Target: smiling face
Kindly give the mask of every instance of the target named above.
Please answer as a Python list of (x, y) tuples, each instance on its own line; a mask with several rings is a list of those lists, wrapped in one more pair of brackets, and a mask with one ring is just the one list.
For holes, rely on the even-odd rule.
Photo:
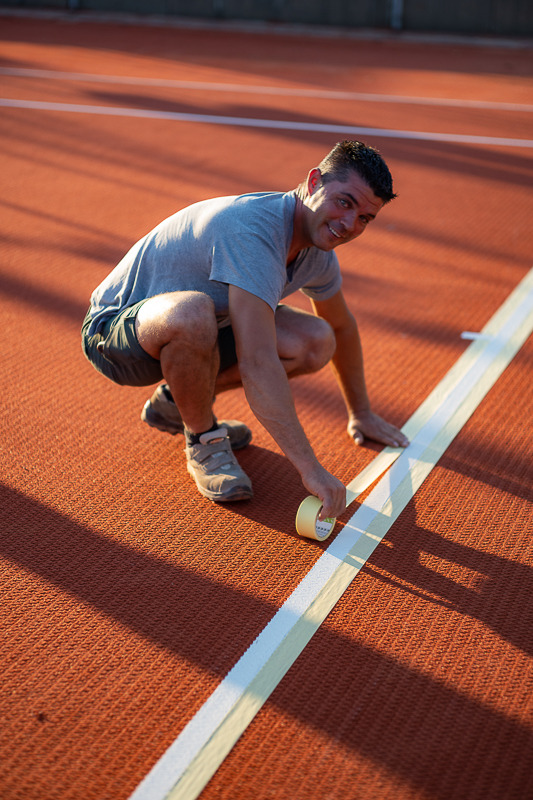
[(309, 173), (307, 181), (307, 196), (303, 198), (302, 221), (302, 232), (308, 246), (312, 245), (324, 251), (329, 251), (360, 236), (384, 205), (384, 201), (377, 197), (365, 181), (357, 172), (351, 169), (349, 179), (345, 182), (334, 180), (323, 183), (320, 169), (316, 168)]

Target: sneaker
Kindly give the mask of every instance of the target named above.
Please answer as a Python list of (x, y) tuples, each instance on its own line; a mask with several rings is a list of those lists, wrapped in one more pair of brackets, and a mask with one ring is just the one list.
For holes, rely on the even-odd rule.
[(226, 427), (221, 427), (215, 430), (201, 434), (199, 443), (186, 448), (187, 464), (188, 471), (194, 479), (201, 494), (211, 500), (217, 502), (226, 502), (250, 499), (254, 496), (251, 481), (241, 468), (232, 451)]
[[(184, 426), (181, 416), (167, 384), (163, 384), (158, 386), (151, 398), (145, 404), (140, 418), (150, 426), (172, 435), (183, 434)], [(252, 438), (252, 432), (245, 424), (237, 420), (222, 420), (219, 424), (227, 429), (227, 435), (233, 450), (241, 449), (248, 445)]]

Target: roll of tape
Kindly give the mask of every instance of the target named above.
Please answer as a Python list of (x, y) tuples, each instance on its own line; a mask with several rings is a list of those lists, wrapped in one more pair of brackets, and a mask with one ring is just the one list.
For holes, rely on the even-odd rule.
[[(327, 518), (321, 521), (317, 518), (322, 506), (321, 500), (314, 496), (309, 496), (302, 501), (299, 507), (296, 518), (296, 530), (302, 536), (320, 541), (326, 540), (333, 530), (336, 522), (336, 518)], [(346, 486), (346, 506), (348, 506), (393, 464), (402, 452), (402, 448), (393, 448), (387, 447), (353, 480)]]
[(320, 541), (324, 541), (331, 534), (336, 522), (336, 518), (327, 518), (319, 521), (318, 516), (322, 506), (321, 500), (314, 496), (308, 496), (302, 502), (299, 507), (296, 518), (296, 528), (298, 533), (302, 536)]

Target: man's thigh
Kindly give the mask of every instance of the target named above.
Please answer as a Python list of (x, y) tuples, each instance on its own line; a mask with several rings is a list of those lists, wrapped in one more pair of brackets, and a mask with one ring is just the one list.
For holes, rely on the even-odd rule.
[[(136, 331), (136, 320), (138, 311), (147, 300), (143, 300), (121, 312), (106, 322), (102, 330), (89, 338), (86, 333), (90, 323), (90, 312), (86, 316), (82, 329), (82, 348), (87, 358), (100, 373), (119, 385), (141, 386), (150, 385), (160, 382), (163, 378), (160, 361), (147, 353), (139, 343)], [(220, 372), (238, 362), (235, 341), (231, 325), (218, 330), (218, 345), (220, 356)]]
[(100, 332), (88, 337), (86, 332), (90, 322), (89, 311), (82, 328), (82, 347), (85, 354), (97, 371), (119, 385), (144, 386), (157, 383), (163, 379), (160, 362), (144, 351), (138, 341), (135, 329), (135, 322), (138, 311), (145, 301), (145, 300), (123, 310), (106, 321)]

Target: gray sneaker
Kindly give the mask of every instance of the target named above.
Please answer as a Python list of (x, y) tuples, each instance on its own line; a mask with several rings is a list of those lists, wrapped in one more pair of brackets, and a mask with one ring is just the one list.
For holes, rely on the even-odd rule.
[(251, 481), (241, 468), (232, 451), (225, 426), (201, 435), (199, 443), (186, 448), (187, 464), (188, 471), (194, 479), (201, 494), (211, 500), (217, 502), (226, 502), (250, 499), (254, 496)]
[[(172, 435), (183, 434), (184, 426), (181, 416), (167, 384), (163, 384), (158, 386), (150, 399), (145, 404), (140, 418), (150, 426)], [(237, 420), (221, 420), (218, 424), (226, 428), (228, 437), (233, 450), (241, 449), (248, 445), (252, 438), (252, 432), (245, 424)]]

